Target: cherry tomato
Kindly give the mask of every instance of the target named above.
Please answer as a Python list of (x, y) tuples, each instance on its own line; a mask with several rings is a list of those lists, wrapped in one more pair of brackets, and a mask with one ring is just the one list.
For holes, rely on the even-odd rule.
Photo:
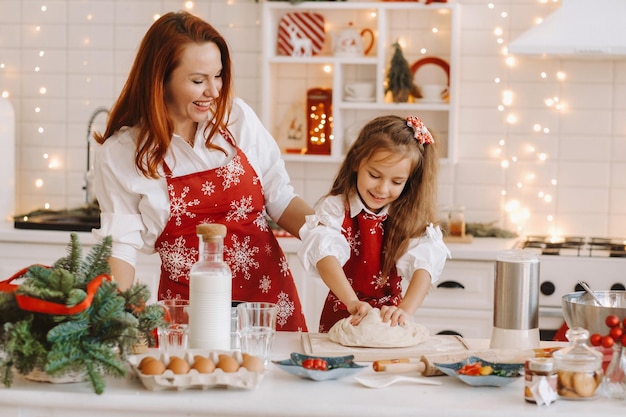
[(613, 327), (612, 329), (611, 327), (609, 334), (614, 340), (618, 340), (621, 339), (621, 338), (624, 333), (623, 329), (620, 327)]
[(621, 339), (621, 342), (622, 346), (626, 346), (626, 334), (624, 334)]
[(314, 359), (310, 358), (308, 358), (304, 360), (303, 359), (302, 364), (303, 368), (310, 369), (314, 369)]
[(317, 370), (321, 370), (323, 371), (328, 370), (328, 365), (326, 361), (326, 360), (319, 358), (308, 358), (302, 361), (302, 367), (306, 369)]
[(613, 346), (615, 342), (615, 340), (609, 335), (602, 337), (601, 344), (604, 348), (609, 348)]
[(590, 344), (593, 346), (600, 346), (602, 338), (601, 334), (595, 333), (591, 335), (589, 341), (590, 339)]
[(606, 325), (610, 328), (613, 328), (619, 326), (620, 322), (621, 322), (619, 318), (615, 315), (608, 315), (605, 320)]
[(318, 358), (316, 358), (315, 360), (314, 358), (314, 363), (315, 369), (320, 370), (326, 370), (328, 369), (328, 365), (326, 361), (322, 359)]
[(458, 374), (473, 376), (481, 375), (480, 374), (480, 370), (482, 366), (482, 362), (476, 362), (474, 363), (466, 364), (457, 371)]
[(622, 327), (626, 328), (626, 317), (625, 317), (622, 322)]

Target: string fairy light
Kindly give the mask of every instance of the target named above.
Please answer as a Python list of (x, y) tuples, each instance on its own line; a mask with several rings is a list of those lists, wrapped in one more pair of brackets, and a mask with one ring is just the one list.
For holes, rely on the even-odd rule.
[[(506, 215), (506, 221), (513, 225), (521, 233), (531, 217), (531, 211), (524, 202), (524, 194), (513, 193), (505, 187), (501, 191), (503, 210)], [(514, 98), (515, 94), (514, 89), (508, 86), (503, 82), (502, 77), (494, 77), (494, 84), (502, 86), (500, 102), (497, 107), (499, 112), (506, 112), (503, 116), (507, 126), (520, 125), (524, 127), (516, 113)], [(497, 21), (493, 30), (494, 40), (497, 45), (503, 45), (500, 51), (506, 67), (513, 71), (518, 65), (516, 57), (510, 54), (505, 42), (506, 34), (503, 28), (505, 24)], [(512, 163), (516, 163), (520, 159), (515, 155), (509, 155), (506, 146), (506, 142), (503, 138), (496, 151), (491, 154), (499, 159), (501, 168), (507, 172)], [(537, 175), (531, 171), (512, 182), (514, 189), (520, 192), (537, 181)], [(524, 158), (534, 158), (542, 164), (548, 160), (548, 154), (537, 150), (537, 144), (530, 143), (525, 145), (525, 153)], [(566, 111), (565, 103), (556, 94), (545, 99), (544, 103), (548, 109), (560, 112)], [(529, 130), (535, 134), (550, 135), (550, 127), (537, 122), (530, 122)], [(548, 210), (553, 209), (554, 201), (553, 194), (542, 189), (537, 195), (542, 202), (549, 206)], [(487, 2), (487, 8), (498, 13), (503, 20), (509, 18), (509, 12), (499, 5), (497, 6), (492, 2)], [(557, 71), (555, 77), (558, 81), (562, 81), (567, 77), (563, 71)], [(550, 79), (548, 71), (540, 71), (539, 80), (546, 80)], [(543, 17), (536, 17), (532, 23), (539, 24), (543, 21)], [(550, 223), (554, 222), (554, 215), (550, 214), (546, 217)], [(550, 183), (551, 187), (556, 187), (557, 183), (554, 178)], [(540, 4), (548, 4), (548, 0), (540, 0)], [(540, 136), (534, 136), (537, 140)], [(552, 231), (556, 231), (555, 226)]]

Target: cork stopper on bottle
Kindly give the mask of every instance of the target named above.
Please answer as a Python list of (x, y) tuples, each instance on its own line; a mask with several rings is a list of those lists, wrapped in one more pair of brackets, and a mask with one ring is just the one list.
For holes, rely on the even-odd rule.
[(204, 223), (196, 226), (196, 234), (201, 235), (204, 241), (213, 237), (219, 237), (223, 238), (226, 236), (227, 230), (226, 226), (222, 224), (210, 223)]

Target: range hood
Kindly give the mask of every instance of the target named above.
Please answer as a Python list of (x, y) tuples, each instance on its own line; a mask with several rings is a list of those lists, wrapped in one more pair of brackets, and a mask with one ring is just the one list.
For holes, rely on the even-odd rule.
[(588, 58), (594, 57), (608, 59), (626, 58), (626, 0), (562, 0), (562, 6), (544, 18), (543, 22), (530, 29), (508, 44), (509, 53), (529, 55), (549, 55)]

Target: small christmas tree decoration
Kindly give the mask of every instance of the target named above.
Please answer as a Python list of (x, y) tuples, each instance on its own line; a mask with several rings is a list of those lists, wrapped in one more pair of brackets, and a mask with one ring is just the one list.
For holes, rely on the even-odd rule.
[(413, 82), (413, 75), (409, 65), (403, 54), (400, 44), (396, 42), (393, 45), (394, 51), (390, 63), (386, 78), (386, 86), (385, 93), (391, 92), (393, 102), (407, 102), (411, 96), (418, 98), (422, 97), (419, 90)]
[(155, 344), (153, 330), (163, 323), (164, 310), (156, 304), (145, 305), (151, 294), (145, 284), (136, 284), (126, 291), (120, 291), (115, 282), (111, 279), (108, 261), (111, 254), (112, 240), (109, 236), (93, 247), (86, 258), (82, 260), (82, 250), (76, 234), (72, 233), (67, 256), (58, 260), (50, 267), (35, 265), (26, 268), (0, 284), (0, 382), (10, 388), (13, 381), (13, 370), (33, 380), (55, 382), (55, 377), (60, 377), (60, 383), (66, 375), (78, 375), (83, 379), (89, 380), (95, 392), (100, 395), (104, 389), (104, 375), (124, 376), (126, 371), (125, 361), (134, 346), (144, 341), (150, 346)]

